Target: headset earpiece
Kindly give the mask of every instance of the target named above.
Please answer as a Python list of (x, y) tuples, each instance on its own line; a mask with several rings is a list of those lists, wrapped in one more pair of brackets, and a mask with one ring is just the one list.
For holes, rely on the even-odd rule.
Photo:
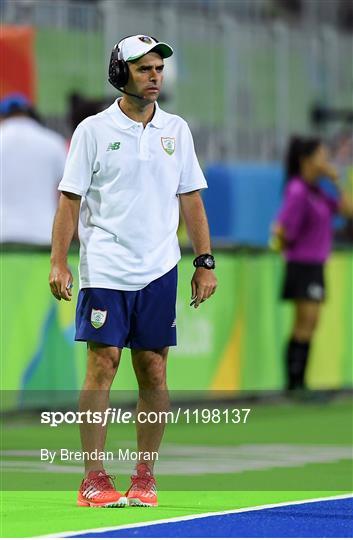
[(127, 63), (123, 60), (120, 59), (120, 51), (119, 46), (121, 42), (118, 43), (112, 51), (109, 66), (109, 72), (108, 81), (117, 89), (123, 87), (127, 84), (129, 76), (129, 71)]

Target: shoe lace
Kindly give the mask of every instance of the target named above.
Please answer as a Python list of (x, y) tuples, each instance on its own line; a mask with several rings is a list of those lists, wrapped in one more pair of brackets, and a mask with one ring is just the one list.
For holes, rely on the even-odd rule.
[(150, 490), (155, 484), (155, 478), (151, 475), (143, 475), (145, 476), (139, 475), (135, 475), (131, 476), (132, 483), (134, 488), (137, 488), (142, 489), (146, 491)]
[(101, 474), (95, 478), (90, 480), (90, 484), (96, 489), (100, 491), (107, 491), (111, 490), (116, 488), (115, 487), (114, 481), (116, 477), (117, 476), (105, 474)]

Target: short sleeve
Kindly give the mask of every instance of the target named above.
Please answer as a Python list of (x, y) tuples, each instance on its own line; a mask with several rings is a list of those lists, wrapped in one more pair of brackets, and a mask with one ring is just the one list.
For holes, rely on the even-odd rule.
[(66, 161), (63, 177), (58, 187), (59, 191), (67, 191), (82, 196), (86, 194), (90, 186), (94, 167), (95, 151), (95, 146), (92, 137), (84, 124), (80, 124), (76, 129), (72, 137), (69, 150)]
[(184, 126), (182, 140), (182, 170), (179, 184), (177, 194), (182, 194), (201, 189), (207, 188), (207, 183), (198, 161), (195, 151), (192, 135), (189, 128), (185, 122)]
[(306, 190), (302, 183), (295, 181), (291, 181), (287, 187), (282, 207), (277, 218), (277, 222), (282, 225), (285, 231), (285, 235), (288, 242), (293, 242), (297, 237), (303, 222), (305, 216), (307, 204)]

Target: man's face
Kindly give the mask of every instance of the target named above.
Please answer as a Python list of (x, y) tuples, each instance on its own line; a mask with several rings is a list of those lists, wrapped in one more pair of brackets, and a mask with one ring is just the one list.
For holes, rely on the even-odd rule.
[(128, 83), (125, 87), (125, 90), (143, 97), (145, 101), (154, 102), (158, 99), (163, 81), (163, 72), (164, 66), (163, 59), (156, 53), (152, 52), (145, 55), (134, 62), (129, 62), (129, 71), (130, 71)]

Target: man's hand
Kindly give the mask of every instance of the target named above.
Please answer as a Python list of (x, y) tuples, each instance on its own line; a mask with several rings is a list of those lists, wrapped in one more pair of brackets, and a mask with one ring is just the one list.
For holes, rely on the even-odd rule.
[(198, 308), (200, 304), (213, 295), (216, 289), (217, 285), (217, 280), (213, 270), (207, 269), (202, 267), (198, 267), (195, 271), (191, 281), (192, 301), (190, 305)]
[(72, 274), (66, 264), (52, 264), (51, 271), (49, 277), (49, 282), (51, 291), (57, 300), (63, 299), (67, 301), (71, 301), (72, 294), (73, 278)]

